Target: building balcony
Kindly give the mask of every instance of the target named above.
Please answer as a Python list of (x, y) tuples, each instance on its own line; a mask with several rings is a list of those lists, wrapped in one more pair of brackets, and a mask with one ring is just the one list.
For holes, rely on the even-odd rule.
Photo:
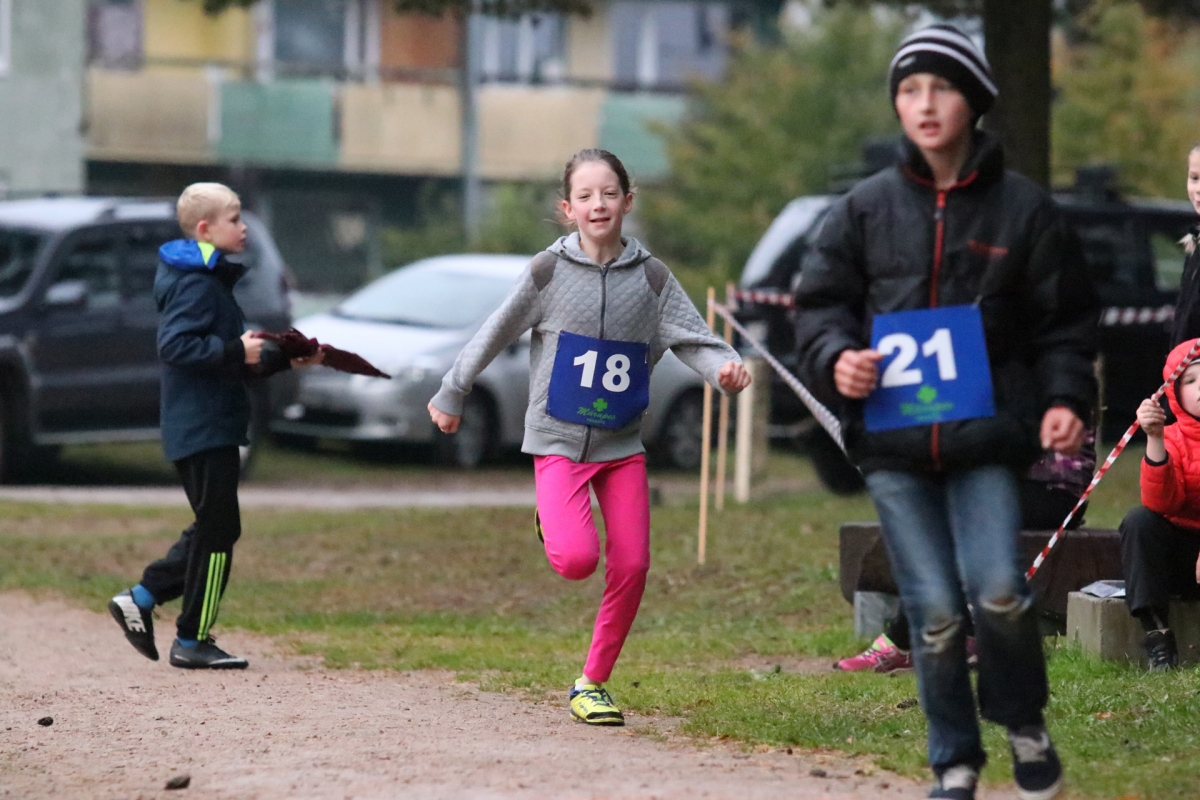
[[(237, 165), (252, 167), (340, 171), (409, 176), (454, 176), (461, 171), (461, 117), (458, 86), (443, 82), (366, 82), (320, 78), (284, 77), (261, 81), (246, 78), (253, 70), (241, 65), (150, 65), (134, 71), (93, 67), (88, 72), (87, 156), (94, 161)], [(600, 146), (618, 153), (640, 181), (652, 181), (665, 175), (667, 163), (661, 138), (653, 129), (655, 122), (675, 122), (684, 112), (682, 95), (615, 91), (599, 85), (488, 83), (479, 90), (479, 155), (481, 176), (487, 180), (555, 181), (568, 158), (579, 149)]]

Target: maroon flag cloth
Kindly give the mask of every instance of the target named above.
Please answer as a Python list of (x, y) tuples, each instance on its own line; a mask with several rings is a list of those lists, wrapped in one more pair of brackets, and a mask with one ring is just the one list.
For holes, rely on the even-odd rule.
[(282, 352), (289, 360), (299, 358), (310, 358), (320, 351), (324, 354), (323, 365), (342, 372), (385, 378), (392, 377), (378, 369), (359, 355), (325, 344), (321, 344), (314, 338), (305, 337), (301, 332), (293, 328), (281, 334), (261, 332), (255, 335), (279, 346)]

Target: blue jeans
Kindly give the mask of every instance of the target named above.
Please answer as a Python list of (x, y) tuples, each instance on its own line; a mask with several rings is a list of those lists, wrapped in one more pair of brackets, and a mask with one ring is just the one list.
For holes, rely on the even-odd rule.
[(978, 692), (980, 714), (987, 720), (1012, 728), (1041, 723), (1049, 689), (1037, 623), (1017, 547), (1021, 521), (1017, 479), (1007, 467), (994, 465), (940, 475), (881, 470), (866, 475), (866, 482), (880, 518), (891, 565), (913, 632), (913, 651), (922, 708), (927, 716), (929, 761), (937, 775), (960, 763), (980, 768), (985, 763), (970, 676), (966, 662), (964, 622), (968, 604), (973, 608), (979, 660)]

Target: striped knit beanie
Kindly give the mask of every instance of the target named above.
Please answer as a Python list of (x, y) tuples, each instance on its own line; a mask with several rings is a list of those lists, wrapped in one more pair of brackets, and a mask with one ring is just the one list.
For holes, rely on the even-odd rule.
[(986, 58), (970, 38), (955, 26), (944, 24), (936, 24), (914, 32), (903, 40), (889, 67), (889, 90), (894, 105), (900, 82), (911, 74), (930, 73), (948, 80), (965, 98), (977, 118), (985, 114), (992, 106), (998, 93), (998, 89)]

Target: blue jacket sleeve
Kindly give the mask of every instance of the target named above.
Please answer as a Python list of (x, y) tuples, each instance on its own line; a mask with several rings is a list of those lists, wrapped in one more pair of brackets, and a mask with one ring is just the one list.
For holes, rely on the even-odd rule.
[(212, 332), (216, 322), (217, 299), (215, 295), (216, 287), (208, 280), (200, 276), (181, 279), (172, 289), (164, 304), (157, 339), (157, 347), (160, 360), (165, 364), (179, 367), (206, 370), (218, 369), (226, 365), (241, 363), (244, 359), (244, 348), (240, 340), (224, 341)]

